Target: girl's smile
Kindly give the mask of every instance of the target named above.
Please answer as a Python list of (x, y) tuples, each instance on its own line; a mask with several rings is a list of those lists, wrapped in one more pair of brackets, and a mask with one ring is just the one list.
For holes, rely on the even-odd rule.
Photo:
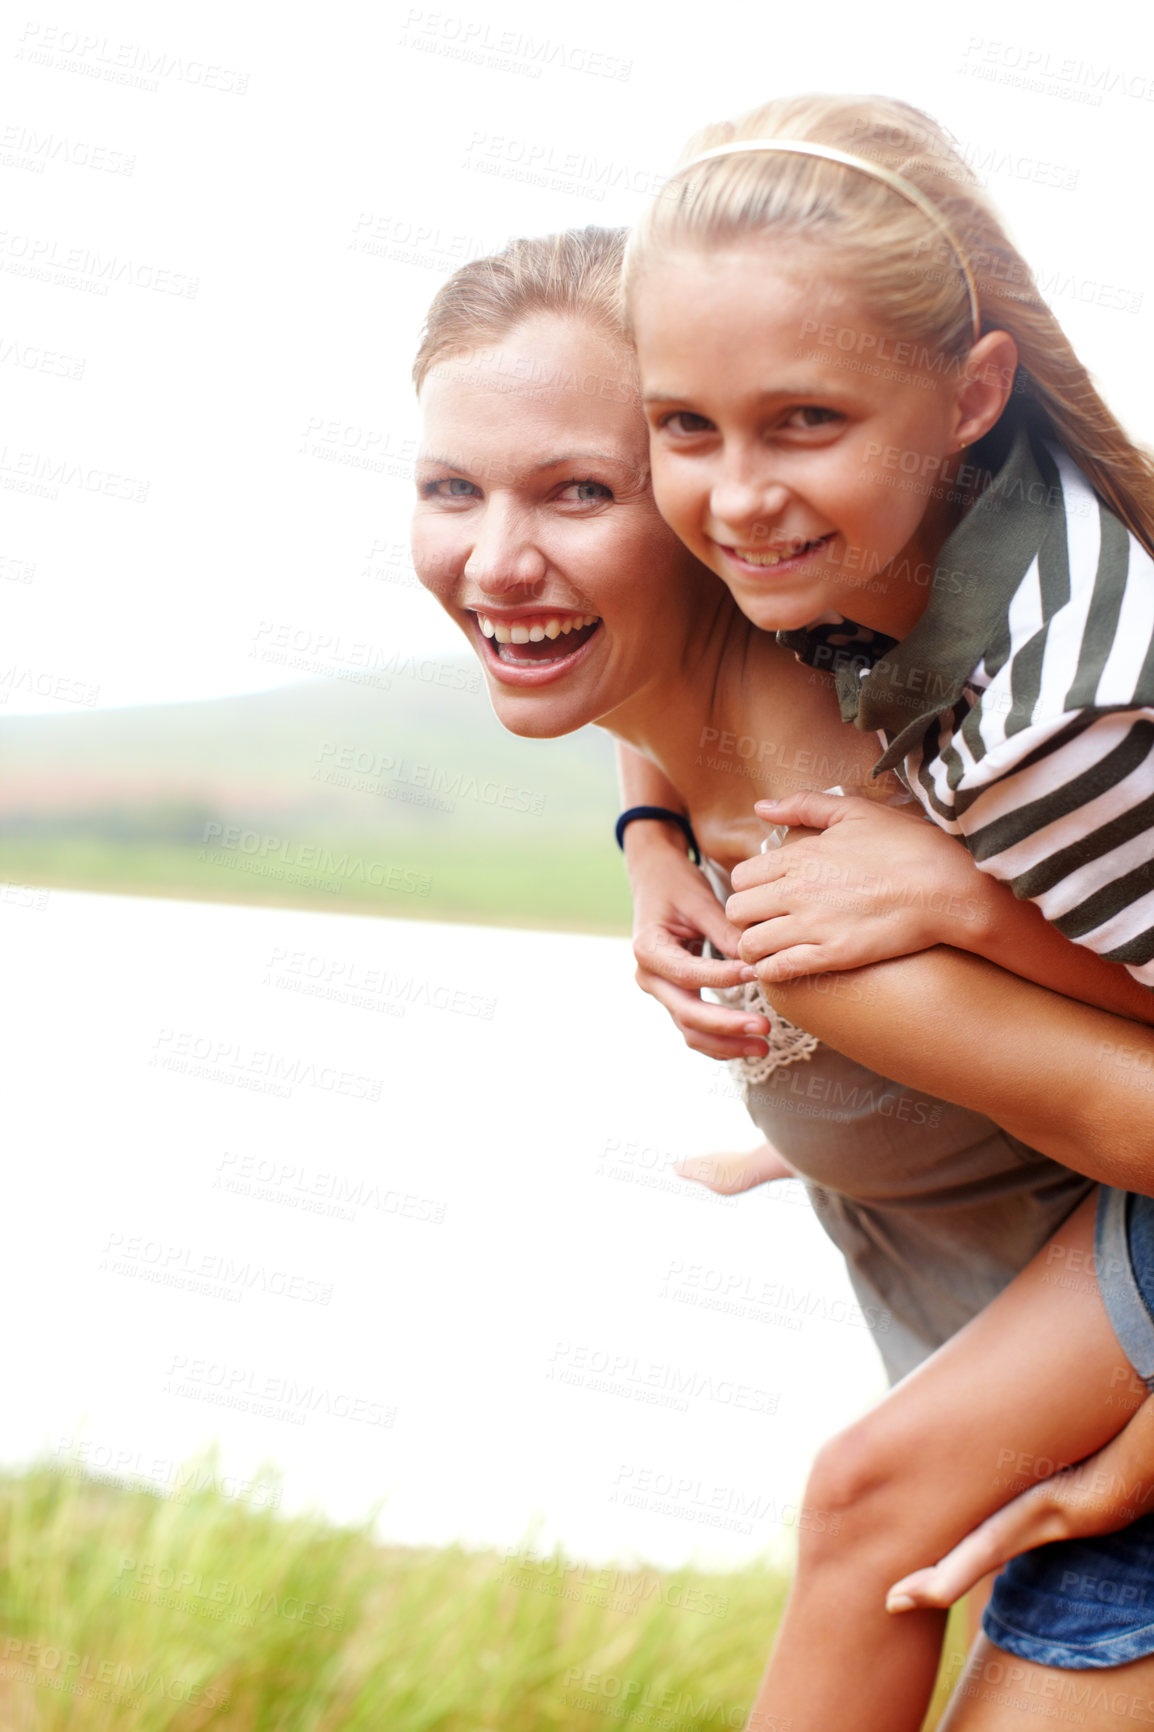
[(967, 440), (966, 377), (957, 362), (898, 367), (869, 359), (893, 340), (832, 277), (802, 279), (802, 254), (755, 242), (718, 252), (677, 251), (638, 278), (632, 307), (650, 439), (654, 492), (663, 515), (690, 549), (728, 584), (747, 617), (768, 631), (802, 627), (833, 611), (900, 637), (915, 623), (928, 597), (927, 572), (966, 501), (949, 480), (949, 460)]

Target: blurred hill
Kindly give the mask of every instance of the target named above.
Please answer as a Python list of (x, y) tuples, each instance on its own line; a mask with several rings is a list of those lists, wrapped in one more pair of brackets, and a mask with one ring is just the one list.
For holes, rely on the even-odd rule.
[(0, 873), (10, 882), (385, 912), (396, 915), (619, 931), (627, 929), (628, 901), (611, 827), (617, 804), (611, 740), (595, 728), (556, 741), (526, 741), (508, 734), (495, 719), (473, 664), (410, 662), (387, 680), (373, 673), (374, 685), (323, 677), (256, 694), (200, 702), (0, 718)]

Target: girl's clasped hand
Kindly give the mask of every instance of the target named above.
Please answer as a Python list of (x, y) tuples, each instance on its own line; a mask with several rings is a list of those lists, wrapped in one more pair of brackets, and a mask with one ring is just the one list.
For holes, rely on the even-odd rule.
[(950, 837), (926, 822), (919, 808), (892, 808), (862, 798), (809, 792), (774, 802), (757, 802), (755, 811), (766, 823), (815, 832), (741, 862), (732, 875), (733, 893), (726, 905), (726, 917), (743, 931), (737, 952), (767, 984), (830, 970), (842, 971), (916, 952), (943, 943), (989, 955), (991, 929), (1005, 892), (991, 880), (976, 879), (970, 860)]

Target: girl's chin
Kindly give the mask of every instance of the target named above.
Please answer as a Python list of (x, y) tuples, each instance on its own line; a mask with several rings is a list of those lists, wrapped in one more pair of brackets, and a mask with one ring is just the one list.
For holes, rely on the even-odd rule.
[(751, 588), (731, 581), (729, 585), (736, 605), (755, 626), (769, 634), (804, 629), (823, 615), (829, 605), (819, 593), (802, 593), (770, 595), (760, 588)]

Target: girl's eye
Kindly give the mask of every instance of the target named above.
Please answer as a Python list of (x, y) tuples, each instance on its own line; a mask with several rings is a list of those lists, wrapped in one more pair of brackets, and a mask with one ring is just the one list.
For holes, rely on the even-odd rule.
[(661, 430), (668, 430), (675, 434), (690, 435), (712, 430), (712, 424), (707, 418), (689, 411), (678, 411), (664, 418), (660, 424)]
[(810, 428), (823, 425), (841, 418), (837, 411), (817, 405), (804, 405), (791, 410), (784, 425), (792, 427)]
[(614, 499), (611, 489), (602, 483), (591, 481), (578, 481), (574, 480), (564, 486), (558, 497), (566, 502), (587, 503), (599, 502)]
[(460, 477), (436, 479), (424, 484), (421, 491), (425, 497), (455, 498), (476, 496), (479, 491), (474, 484)]

